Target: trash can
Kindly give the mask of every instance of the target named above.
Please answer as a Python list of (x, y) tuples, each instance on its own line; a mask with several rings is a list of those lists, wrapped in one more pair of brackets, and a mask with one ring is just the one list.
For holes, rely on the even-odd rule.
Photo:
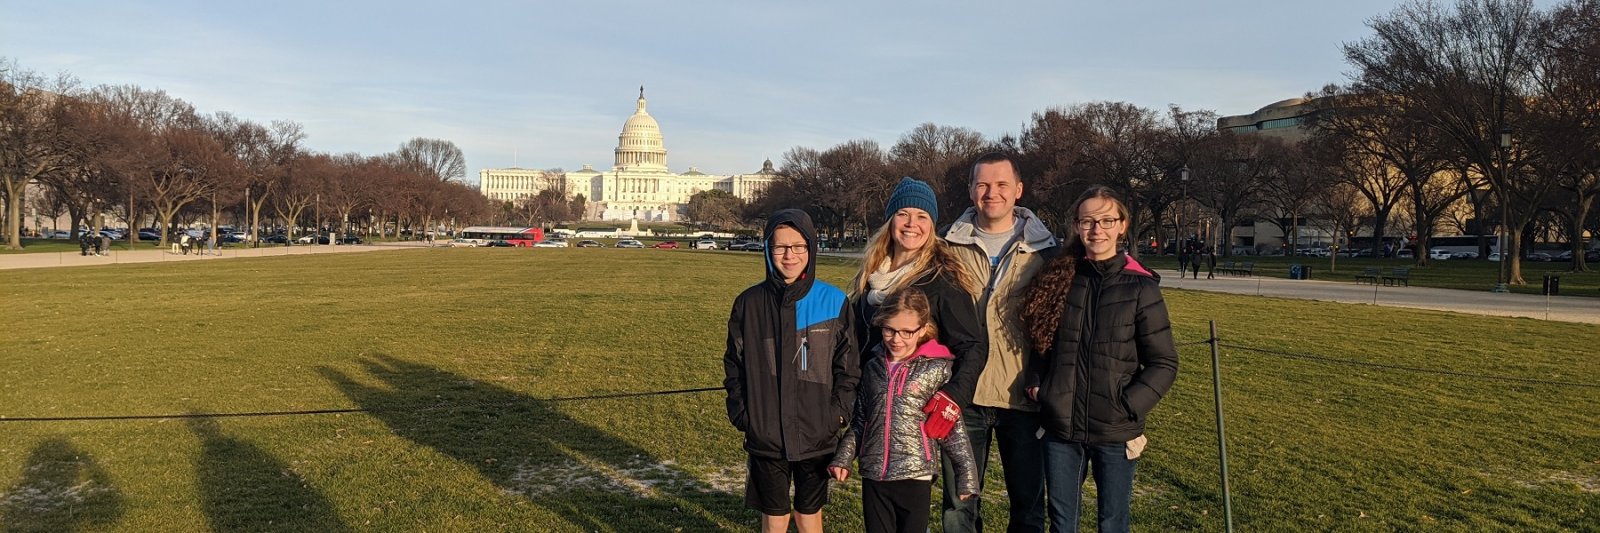
[(1559, 295), (1559, 283), (1560, 279), (1559, 275), (1548, 273), (1544, 275), (1543, 282), (1543, 294), (1548, 295)]
[(1310, 280), (1312, 276), (1312, 272), (1313, 268), (1312, 265), (1301, 265), (1300, 275), (1299, 279), (1304, 280)]

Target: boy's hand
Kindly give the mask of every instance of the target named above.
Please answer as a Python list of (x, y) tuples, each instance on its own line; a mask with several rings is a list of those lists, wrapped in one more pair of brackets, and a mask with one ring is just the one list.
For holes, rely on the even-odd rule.
[(1038, 402), (1038, 395), (1039, 387), (1030, 387), (1026, 389), (1027, 396), (1035, 402)]
[(974, 495), (972, 494), (959, 494), (958, 499), (962, 501), (967, 501), (971, 499)]
[(842, 482), (848, 478), (849, 470), (845, 468), (834, 466), (829, 466), (827, 469), (835, 480)]

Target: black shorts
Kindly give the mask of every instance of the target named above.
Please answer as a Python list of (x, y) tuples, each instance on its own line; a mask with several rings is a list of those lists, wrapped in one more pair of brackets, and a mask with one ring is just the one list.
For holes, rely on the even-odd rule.
[[(831, 458), (827, 455), (816, 458), (793, 462), (781, 459), (771, 459), (749, 456), (745, 500), (746, 506), (770, 516), (786, 516), (792, 511), (801, 514), (813, 514), (821, 510), (828, 502), (829, 477), (826, 468)], [(792, 505), (789, 497), (791, 482), (794, 488)]]

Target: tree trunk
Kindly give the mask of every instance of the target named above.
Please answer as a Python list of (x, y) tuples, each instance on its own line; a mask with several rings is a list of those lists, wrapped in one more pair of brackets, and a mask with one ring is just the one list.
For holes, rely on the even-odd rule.
[(6, 183), (5, 221), (6, 249), (11, 250), (22, 250), (20, 229), (21, 223), (21, 206), (25, 199), (26, 180), (8, 179)]
[(1584, 250), (1582, 237), (1585, 223), (1595, 198), (1594, 195), (1580, 193), (1576, 202), (1577, 206), (1569, 222), (1569, 248), (1572, 253), (1571, 272), (1585, 272), (1590, 271), (1584, 257)]

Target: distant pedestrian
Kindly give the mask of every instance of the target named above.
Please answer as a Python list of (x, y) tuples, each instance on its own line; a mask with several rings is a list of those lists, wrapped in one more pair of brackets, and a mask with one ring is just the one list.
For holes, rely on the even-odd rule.
[(208, 254), (214, 256), (218, 255), (217, 248), (217, 236), (214, 232), (207, 241)]
[(111, 238), (105, 234), (101, 234), (98, 239), (97, 252), (98, 255), (109, 255), (112, 242)]
[(1178, 252), (1178, 268), (1180, 281), (1188, 268), (1190, 261), (1190, 250), (1185, 244), (1181, 243), (1177, 246)]
[[(1205, 253), (1209, 254), (1209, 251), (1205, 252), (1197, 251), (1190, 262), (1190, 266), (1192, 273), (1192, 278), (1197, 280), (1201, 265), (1201, 253)], [(1182, 273), (1180, 271), (1180, 278), (1182, 277)]]
[(179, 247), (182, 255), (188, 255), (193, 245), (191, 236), (186, 232), (179, 236)]
[(1208, 267), (1208, 280), (1215, 279), (1215, 273), (1217, 262), (1215, 251), (1208, 250), (1206, 256)]
[(94, 245), (89, 234), (85, 232), (86, 233), (81, 234), (79, 239), (80, 249), (80, 254), (83, 256), (87, 256), (90, 254), (90, 250)]

